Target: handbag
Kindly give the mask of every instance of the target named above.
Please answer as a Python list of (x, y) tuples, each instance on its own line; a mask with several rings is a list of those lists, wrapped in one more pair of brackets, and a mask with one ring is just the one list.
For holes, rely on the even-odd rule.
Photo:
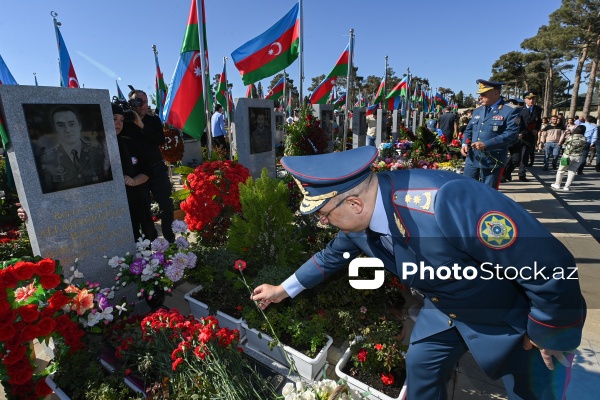
[(561, 157), (560, 161), (560, 165), (563, 166), (568, 166), (570, 162), (570, 158), (568, 157)]

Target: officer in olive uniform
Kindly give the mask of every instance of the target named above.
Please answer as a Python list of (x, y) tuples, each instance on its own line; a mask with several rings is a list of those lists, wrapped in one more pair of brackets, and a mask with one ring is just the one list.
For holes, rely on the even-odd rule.
[[(426, 297), (412, 333), (406, 359), (408, 400), (446, 399), (446, 383), (458, 360), (469, 350), (485, 373), (495, 379), (502, 378), (510, 399), (562, 399), (568, 383), (572, 354), (563, 354), (579, 347), (586, 308), (577, 278), (574, 258), (561, 242), (522, 207), (490, 186), (451, 172), (419, 169), (374, 173), (370, 169), (377, 156), (376, 147), (364, 146), (349, 151), (310, 156), (282, 157), (281, 164), (294, 178), (304, 196), (299, 210), (305, 214), (314, 213), (319, 222), (340, 228), (340, 232), (323, 250), (315, 254), (280, 286), (264, 284), (255, 288), (251, 297), (262, 308), (316, 286), (338, 271), (345, 271), (349, 262), (357, 269), (365, 265), (358, 256), (362, 253), (379, 259), (380, 266), (395, 274), (408, 286), (415, 288)], [(575, 279), (561, 279), (552, 273), (562, 270)], [(534, 265), (546, 267), (544, 276), (534, 274)]]
[(52, 111), (51, 117), (56, 133), (58, 142), (57, 146), (43, 152), (39, 157), (39, 164), (42, 193), (48, 193), (106, 181), (112, 177), (106, 162), (104, 148), (100, 143), (84, 141), (81, 136), (82, 125), (74, 111), (70, 108), (61, 106)]
[(521, 123), (518, 106), (505, 102), (499, 93), (504, 82), (492, 82), (480, 79), (476, 81), (479, 85), (478, 93), (481, 98), (482, 106), (475, 109), (464, 134), (461, 154), (466, 157), (464, 171), (464, 175), (479, 180), (492, 187), (498, 188), (500, 176), (505, 165), (509, 147), (517, 138)]

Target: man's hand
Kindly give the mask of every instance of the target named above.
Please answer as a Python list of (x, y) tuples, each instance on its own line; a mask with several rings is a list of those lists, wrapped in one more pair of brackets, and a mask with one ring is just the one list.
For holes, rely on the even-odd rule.
[(271, 303), (278, 303), (290, 296), (288, 294), (281, 285), (275, 286), (267, 284), (263, 284), (254, 289), (253, 293), (250, 297), (250, 299), (256, 302), (259, 307), (263, 310)]
[(141, 118), (138, 113), (134, 110), (131, 110), (133, 113), (135, 117), (134, 121), (133, 122), (141, 129), (145, 128), (144, 127), (144, 123), (143, 123)]
[(534, 347), (538, 348), (540, 352), (545, 364), (549, 370), (554, 370), (554, 364), (552, 358), (553, 356), (562, 364), (566, 367), (570, 367), (571, 363), (565, 356), (563, 351), (544, 349), (539, 346), (535, 343), (526, 335), (523, 338), (523, 348), (526, 350), (530, 350)]
[(21, 219), (22, 222), (26, 222), (28, 217), (26, 212), (20, 203), (15, 204), (18, 206), (17, 212), (17, 216)]
[(476, 150), (480, 150), (483, 151), (485, 148), (486, 147), (484, 143), (480, 141), (476, 142), (475, 141), (472, 145), (472, 148)]
[(463, 144), (461, 148), (461, 154), (466, 157), (468, 152), (468, 146), (467, 144)]

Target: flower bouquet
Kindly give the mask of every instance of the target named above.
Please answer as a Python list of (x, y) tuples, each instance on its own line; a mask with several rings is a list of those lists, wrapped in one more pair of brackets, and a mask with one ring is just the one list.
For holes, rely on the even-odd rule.
[(112, 297), (115, 291), (133, 282), (137, 287), (137, 297), (151, 301), (157, 298), (164, 298), (164, 293), (171, 293), (173, 286), (183, 278), (188, 270), (196, 267), (197, 256), (189, 250), (188, 237), (190, 233), (185, 222), (176, 220), (172, 224), (173, 232), (178, 236), (174, 243), (170, 243), (165, 239), (160, 237), (151, 242), (147, 239), (140, 238), (136, 244), (136, 254), (127, 253), (124, 257), (115, 256), (108, 260), (108, 266), (118, 270), (115, 279), (115, 284), (105, 295)]
[(116, 353), (127, 375), (140, 377), (145, 393), (156, 398), (214, 398), (235, 400), (240, 399), (274, 399), (276, 394), (272, 387), (266, 383), (249, 363), (239, 347), (239, 331), (220, 327), (217, 320), (213, 316), (197, 320), (191, 316), (183, 316), (176, 310), (168, 310), (161, 309), (126, 325), (124, 329), (115, 329), (112, 340), (120, 344)]
[(165, 124), (163, 131), (165, 138), (164, 144), (160, 146), (161, 153), (164, 160), (171, 163), (175, 163), (181, 161), (183, 157), (184, 151), (184, 144), (182, 135), (180, 131), (171, 126)]
[[(59, 367), (59, 360), (66, 358), (84, 348), (86, 344), (86, 333), (102, 333), (114, 318), (116, 307), (112, 307), (96, 283), (75, 284), (74, 280), (84, 277), (75, 267), (71, 268), (72, 276), (65, 280), (59, 262), (46, 258), (36, 257), (4, 262), (0, 270), (0, 361), (0, 376), (9, 398), (30, 399), (42, 398), (52, 392), (45, 382), (45, 376)], [(35, 357), (32, 344), (34, 339), (47, 343), (52, 337), (54, 344), (56, 362), (40, 373), (35, 372)]]
[(329, 399), (348, 400), (359, 400), (364, 398), (357, 390), (349, 389), (347, 385), (343, 384), (339, 384), (332, 380), (328, 379), (324, 379), (310, 384), (303, 381), (301, 381), (294, 383), (289, 382), (283, 387), (282, 394), (285, 400), (316, 399), (320, 399), (325, 400)]

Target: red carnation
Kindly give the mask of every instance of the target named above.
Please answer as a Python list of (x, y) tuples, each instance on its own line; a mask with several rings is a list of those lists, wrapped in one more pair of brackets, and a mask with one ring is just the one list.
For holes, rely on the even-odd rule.
[(234, 264), (234, 268), (239, 271), (242, 271), (246, 269), (246, 262), (242, 260), (236, 260)]
[(381, 379), (383, 384), (389, 386), (394, 384), (395, 379), (393, 374), (391, 373), (387, 373), (389, 374), (381, 374)]
[(72, 298), (68, 296), (67, 296), (61, 291), (57, 291), (52, 295), (48, 301), (49, 305), (54, 309), (57, 310), (61, 308), (70, 302)]
[(56, 262), (50, 258), (46, 258), (41, 260), (37, 263), (37, 273), (40, 275), (50, 275), (55, 273), (56, 271)]
[(357, 354), (357, 358), (359, 362), (364, 363), (366, 360), (368, 352), (363, 348), (361, 348)]

